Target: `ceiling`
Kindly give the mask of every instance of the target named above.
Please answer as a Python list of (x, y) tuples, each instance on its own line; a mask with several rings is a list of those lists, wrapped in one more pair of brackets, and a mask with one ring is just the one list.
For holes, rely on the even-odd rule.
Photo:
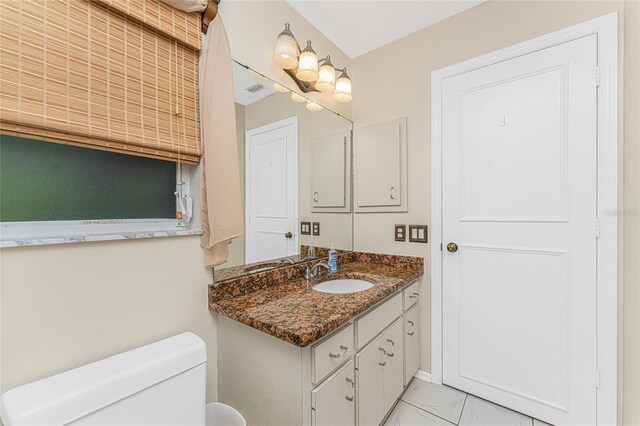
[(289, 4), (345, 53), (352, 58), (359, 56), (473, 7), (487, 0), (416, 0), (412, 1), (400, 0), (372, 1), (358, 0), (287, 0)]
[(277, 92), (273, 88), (273, 83), (269, 80), (252, 71), (247, 69), (235, 62), (233, 62), (234, 95), (236, 103), (246, 106)]

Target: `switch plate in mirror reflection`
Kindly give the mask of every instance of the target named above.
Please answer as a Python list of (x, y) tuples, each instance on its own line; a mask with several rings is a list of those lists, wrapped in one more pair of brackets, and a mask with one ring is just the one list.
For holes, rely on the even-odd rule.
[[(233, 66), (236, 109), (236, 127), (245, 213), (245, 234), (233, 240), (229, 250), (229, 260), (216, 268), (214, 275), (216, 282), (231, 276), (254, 273), (306, 260), (306, 246), (314, 246), (318, 257), (333, 244), (337, 250), (349, 251), (353, 249), (352, 163), (352, 122), (326, 108), (316, 112), (307, 110), (306, 103), (292, 101), (292, 92), (282, 92), (283, 87), (297, 89), (293, 82), (282, 81), (277, 83), (259, 72), (234, 61)], [(320, 98), (314, 98), (314, 102), (322, 104)]]

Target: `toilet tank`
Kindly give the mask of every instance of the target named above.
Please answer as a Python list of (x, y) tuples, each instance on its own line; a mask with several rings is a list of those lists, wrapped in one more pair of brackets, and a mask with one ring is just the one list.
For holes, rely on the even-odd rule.
[(5, 426), (36, 425), (134, 425), (138, 426), (175, 425), (205, 425), (206, 351), (205, 342), (193, 333), (184, 333), (173, 337), (7, 391), (0, 399), (0, 416)]

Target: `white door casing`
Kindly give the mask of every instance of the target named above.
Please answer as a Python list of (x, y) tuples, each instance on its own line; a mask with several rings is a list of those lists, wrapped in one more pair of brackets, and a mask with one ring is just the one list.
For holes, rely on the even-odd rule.
[[(435, 382), (444, 382), (555, 424), (616, 424), (616, 219), (606, 212), (617, 208), (616, 48), (617, 16), (611, 15), (477, 59), (432, 73), (432, 233), (432, 374)], [(448, 253), (446, 243), (458, 242), (458, 252)]]
[[(298, 213), (298, 120), (297, 116), (254, 129), (246, 132), (245, 187), (246, 233), (245, 263), (252, 263), (292, 255), (298, 252), (298, 237), (297, 233)], [(291, 232), (291, 237), (287, 238), (287, 232)]]

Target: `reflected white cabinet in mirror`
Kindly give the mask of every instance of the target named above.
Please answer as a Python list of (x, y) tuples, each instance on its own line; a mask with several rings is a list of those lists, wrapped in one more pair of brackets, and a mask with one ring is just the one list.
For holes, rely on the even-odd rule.
[(334, 134), (311, 139), (311, 208), (313, 212), (351, 212), (351, 181), (350, 177), (351, 165), (351, 137), (350, 130)]
[(354, 133), (355, 203), (355, 211), (359, 213), (370, 212), (407, 212), (407, 117), (356, 129)]

